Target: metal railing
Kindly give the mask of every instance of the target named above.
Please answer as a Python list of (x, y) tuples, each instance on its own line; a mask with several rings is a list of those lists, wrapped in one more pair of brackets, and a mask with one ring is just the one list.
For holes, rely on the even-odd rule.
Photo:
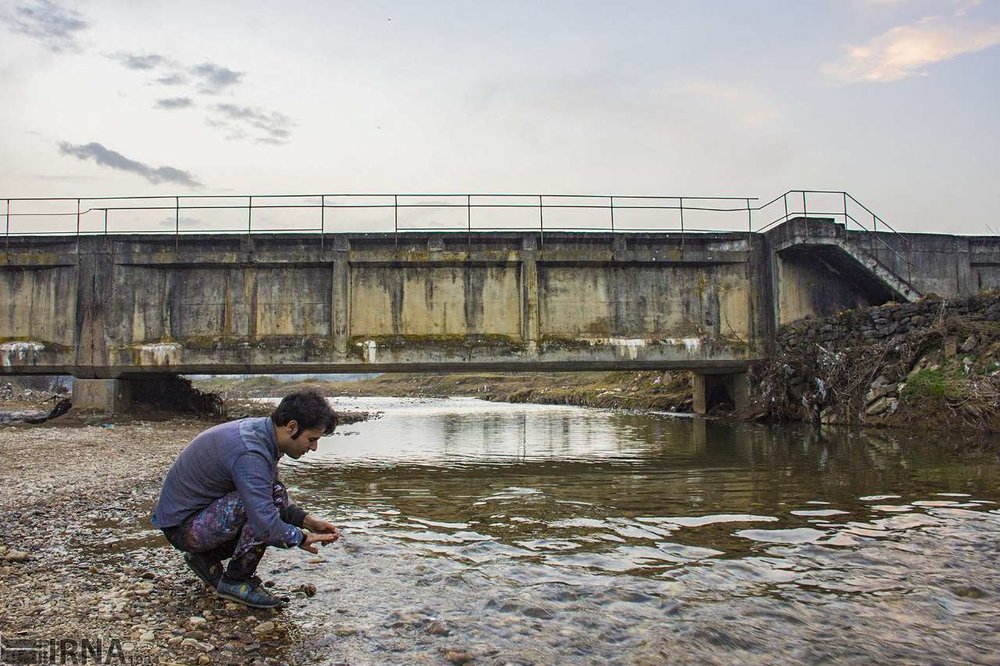
[[(616, 212), (619, 231), (715, 231), (719, 228), (685, 228), (684, 215), (699, 212), (723, 213), (746, 212), (757, 197), (533, 194), (368, 194), (155, 196), (82, 198), (5, 198), (5, 233), (15, 235), (139, 233), (205, 233), (228, 232), (253, 233), (284, 231), (318, 232), (325, 233), (335, 231), (327, 222), (327, 215), (352, 210), (392, 210), (392, 232), (458, 230), (462, 231), (533, 230), (605, 230), (616, 231)], [(254, 224), (255, 212), (272, 210), (290, 211), (317, 210), (311, 223), (292, 226), (262, 227)], [(603, 223), (580, 226), (546, 223), (546, 213), (563, 210), (586, 211), (598, 210), (607, 212)], [(411, 210), (464, 212), (463, 224), (435, 222), (425, 226), (401, 223), (400, 214)], [(626, 211), (677, 211), (674, 226), (662, 224), (662, 220), (652, 227), (621, 226), (621, 215)], [(236, 228), (231, 224), (219, 228), (202, 219), (182, 227), (181, 215), (196, 211), (210, 214), (219, 211), (242, 211), (245, 221), (243, 228)], [(531, 209), (536, 212), (521, 221), (532, 220), (531, 224), (499, 225), (473, 220), (473, 212), (510, 210)], [(109, 221), (111, 213), (154, 213), (159, 211), (161, 219), (124, 229), (112, 229)], [(11, 231), (10, 225), (13, 218), (36, 218), (51, 222), (60, 218), (76, 220), (43, 228)], [(368, 222), (349, 231), (372, 231), (372, 225)], [(46, 210), (61, 203), (65, 210)], [(97, 224), (93, 224), (93, 214), (101, 216)], [(89, 229), (85, 217), (91, 220)]]
[(910, 270), (910, 261), (885, 239), (890, 236), (908, 254), (909, 241), (848, 192), (825, 190), (790, 190), (761, 205), (757, 197), (703, 196), (439, 193), (435, 194), (339, 193), (281, 195), (213, 195), (68, 198), (4, 198), (4, 235), (9, 248), (10, 237), (58, 235), (173, 234), (177, 245), (182, 235), (212, 233), (254, 234), (269, 233), (319, 233), (321, 244), (327, 234), (347, 232), (391, 232), (396, 235), (412, 232), (447, 231), (467, 233), (493, 231), (537, 231), (543, 243), (546, 232), (563, 231), (627, 233), (643, 232), (680, 233), (682, 246), (686, 234), (727, 231), (748, 233), (748, 239), (794, 217), (828, 217), (842, 221), (846, 228), (867, 232), (871, 256), (881, 264), (880, 254), (894, 257)]
[[(763, 224), (755, 229), (759, 234), (795, 217), (812, 217), (831, 218), (842, 223), (846, 230), (863, 232), (868, 246), (867, 251), (876, 264), (898, 276), (898, 272), (883, 259), (893, 258), (906, 269), (906, 282), (912, 283), (911, 241), (886, 222), (869, 208), (846, 191), (822, 190), (790, 190), (760, 206), (757, 210), (761, 212), (772, 211)], [(887, 239), (893, 240), (900, 249), (889, 243)]]

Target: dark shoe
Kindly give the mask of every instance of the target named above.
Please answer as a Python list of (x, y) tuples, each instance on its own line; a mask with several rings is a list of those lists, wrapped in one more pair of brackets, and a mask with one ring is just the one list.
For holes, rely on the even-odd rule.
[(222, 578), (217, 587), (217, 595), (222, 598), (237, 602), (251, 607), (264, 609), (279, 608), (286, 604), (283, 600), (270, 594), (261, 583), (259, 578), (255, 576), (245, 581), (232, 581)]
[(210, 565), (196, 555), (191, 553), (184, 553), (183, 558), (185, 563), (204, 583), (215, 589), (217, 588), (222, 576), (223, 571), (221, 563), (217, 562)]

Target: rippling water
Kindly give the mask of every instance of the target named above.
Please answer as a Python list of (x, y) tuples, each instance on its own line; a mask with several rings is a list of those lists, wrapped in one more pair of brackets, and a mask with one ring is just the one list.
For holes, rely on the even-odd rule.
[(441, 663), (449, 652), (468, 652), (479, 663), (724, 663), (825, 662), (998, 663), (1000, 518), (1000, 465), (995, 451), (955, 452), (955, 442), (911, 435), (733, 425), (663, 414), (629, 414), (565, 407), (487, 403), (475, 400), (339, 399), (336, 406), (381, 411), (383, 418), (342, 427), (303, 460), (283, 462), (283, 475), (298, 503), (343, 525), (343, 541), (323, 551), (323, 563), (305, 562), (301, 553), (276, 553), (264, 562), (284, 578), (314, 582), (320, 594), (295, 606), (311, 646), (331, 663)]

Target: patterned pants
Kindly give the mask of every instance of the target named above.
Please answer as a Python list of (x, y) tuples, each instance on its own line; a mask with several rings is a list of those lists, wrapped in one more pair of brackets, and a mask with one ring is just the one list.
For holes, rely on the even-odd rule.
[[(248, 580), (254, 573), (267, 548), (266, 544), (257, 539), (252, 527), (247, 519), (245, 507), (237, 492), (234, 491), (214, 501), (200, 512), (186, 519), (181, 525), (163, 530), (168, 540), (175, 548), (192, 554), (209, 566), (217, 564), (226, 558), (230, 560), (225, 572), (225, 578), (232, 581)], [(273, 487), (273, 499), (283, 518), (290, 503), (286, 489), (280, 482), (274, 482)]]

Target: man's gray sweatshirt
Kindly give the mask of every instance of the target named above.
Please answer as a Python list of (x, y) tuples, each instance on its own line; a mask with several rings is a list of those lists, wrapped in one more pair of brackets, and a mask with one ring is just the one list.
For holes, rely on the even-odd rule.
[(280, 457), (273, 423), (269, 417), (243, 419), (221, 424), (204, 431), (188, 444), (168, 471), (152, 519), (153, 526), (162, 529), (178, 526), (219, 498), (236, 491), (245, 506), (248, 521), (258, 540), (271, 545), (289, 547), (298, 546), (305, 537), (300, 529), (306, 513), (294, 504), (290, 505), (283, 519), (275, 503), (273, 485), (278, 479), (278, 461)]

